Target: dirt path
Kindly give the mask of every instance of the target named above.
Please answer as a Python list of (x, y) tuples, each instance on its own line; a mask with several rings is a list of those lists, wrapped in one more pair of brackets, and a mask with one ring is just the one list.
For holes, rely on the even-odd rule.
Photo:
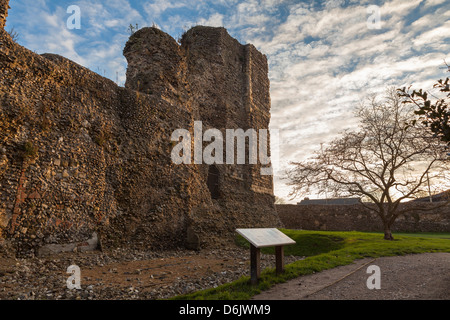
[[(174, 296), (214, 287), (236, 280), (250, 272), (249, 257), (249, 251), (241, 248), (227, 248), (229, 249), (206, 250), (199, 252), (182, 250), (178, 251), (152, 252), (145, 252), (119, 249), (108, 252), (95, 251), (91, 252), (69, 252), (47, 257), (23, 259), (0, 257), (0, 300), (39, 300), (43, 299), (72, 300), (102, 300), (119, 299), (144, 300), (165, 299)], [(77, 265), (80, 269), (81, 290), (71, 290), (67, 288), (67, 268), (72, 265)], [(274, 267), (276, 258), (272, 255), (261, 254), (261, 268)], [(295, 261), (296, 257), (285, 256), (286, 264)]]
[[(437, 300), (450, 300), (450, 253), (427, 253), (422, 254), (359, 260), (350, 265), (335, 268), (311, 275), (300, 277), (279, 285), (254, 297), (253, 300), (352, 300), (356, 299), (363, 300), (398, 300), (402, 299), (413, 300), (426, 300), (430, 299)], [(368, 289), (367, 282), (372, 273), (367, 273), (367, 268), (372, 265), (380, 267), (380, 289)]]

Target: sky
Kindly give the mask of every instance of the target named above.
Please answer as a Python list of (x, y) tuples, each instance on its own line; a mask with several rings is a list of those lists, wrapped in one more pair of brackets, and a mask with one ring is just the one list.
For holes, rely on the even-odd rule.
[[(271, 130), (278, 130), (280, 139), (277, 145), (278, 161), (274, 178), (274, 193), (288, 203), (295, 203), (301, 199), (290, 199), (284, 173), (290, 166), (289, 162), (305, 160), (324, 143), (330, 142), (345, 130), (354, 128), (358, 123), (353, 116), (354, 109), (371, 94), (383, 94), (387, 87), (411, 86), (435, 92), (432, 86), (439, 79), (447, 77), (444, 59), (450, 64), (450, 2), (446, 0), (366, 0), (331, 0), (325, 1), (271, 0), (146, 0), (142, 1), (132, 0), (11, 0), (6, 30), (13, 28), (19, 35), (18, 43), (37, 53), (55, 53), (70, 59), (122, 85), (124, 84), (127, 62), (121, 53), (130, 34), (128, 28), (129, 24), (140, 27), (156, 25), (176, 39), (186, 30), (196, 25), (218, 26), (227, 28), (229, 34), (243, 44), (251, 43), (268, 58), (271, 101)], [(75, 10), (68, 10), (74, 5), (79, 7), (80, 25), (73, 28)], [(313, 199), (319, 196), (309, 195)]]

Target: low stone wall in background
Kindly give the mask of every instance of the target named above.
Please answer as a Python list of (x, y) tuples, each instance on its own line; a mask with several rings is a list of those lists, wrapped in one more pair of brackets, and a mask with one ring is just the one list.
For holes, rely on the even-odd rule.
[[(339, 231), (383, 231), (381, 219), (374, 213), (360, 204), (354, 205), (298, 205), (284, 204), (282, 205), (276, 205), (277, 212), (285, 228), (292, 229)], [(416, 210), (398, 217), (392, 228), (393, 232), (450, 232), (450, 206), (437, 209), (427, 210), (437, 205), (429, 203), (408, 203), (403, 206), (414, 206)]]

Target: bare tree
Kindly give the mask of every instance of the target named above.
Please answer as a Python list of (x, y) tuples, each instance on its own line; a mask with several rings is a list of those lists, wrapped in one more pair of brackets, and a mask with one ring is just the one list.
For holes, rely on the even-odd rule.
[(417, 124), (412, 126), (409, 121), (414, 115), (414, 111), (410, 105), (402, 103), (402, 98), (397, 95), (394, 89), (389, 89), (386, 98), (380, 102), (374, 95), (357, 109), (356, 114), (360, 121), (358, 129), (352, 132), (346, 131), (338, 138), (303, 162), (293, 162), (294, 167), (288, 171), (288, 184), (293, 187), (291, 196), (304, 196), (314, 190), (331, 193), (335, 196), (358, 196), (370, 200), (373, 204), (363, 203), (365, 207), (377, 213), (383, 223), (385, 240), (393, 240), (391, 228), (397, 217), (411, 209), (399, 204), (404, 201), (412, 198), (427, 189), (427, 182), (438, 179), (448, 169), (445, 157), (445, 145), (437, 143), (430, 132)]

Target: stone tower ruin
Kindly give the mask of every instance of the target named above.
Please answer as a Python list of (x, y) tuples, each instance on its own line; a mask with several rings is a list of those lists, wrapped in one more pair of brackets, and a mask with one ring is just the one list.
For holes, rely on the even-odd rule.
[(272, 176), (262, 176), (260, 164), (174, 164), (171, 160), (172, 143), (171, 135), (174, 130), (184, 128), (192, 132), (197, 121), (202, 121), (203, 129), (216, 128), (225, 134), (227, 129), (267, 129), (270, 121), (270, 101), (267, 58), (251, 45), (242, 45), (230, 36), (224, 28), (194, 27), (185, 34), (179, 44), (171, 37), (157, 28), (143, 28), (131, 36), (124, 49), (128, 64), (125, 89), (66, 58), (52, 54), (38, 55), (15, 43), (4, 30), (8, 1), (0, 0), (0, 247), (8, 247), (20, 255), (40, 254), (51, 248), (72, 248), (70, 244), (81, 247), (96, 234), (104, 249), (122, 246), (150, 249), (164, 249), (182, 246), (195, 249), (231, 244), (237, 227), (276, 227), (280, 224), (274, 205)]

